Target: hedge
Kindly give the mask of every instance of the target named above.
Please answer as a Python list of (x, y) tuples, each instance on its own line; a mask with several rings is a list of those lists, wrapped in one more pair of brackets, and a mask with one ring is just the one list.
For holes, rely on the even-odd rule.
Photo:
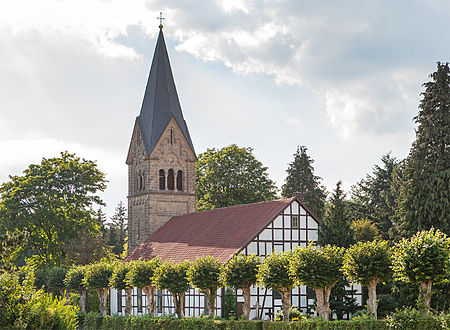
[(345, 321), (324, 321), (316, 319), (311, 319), (304, 321), (283, 322), (271, 321), (254, 321), (238, 320), (234, 321), (228, 320), (217, 320), (206, 318), (191, 318), (177, 319), (168, 317), (164, 318), (156, 318), (148, 315), (138, 316), (120, 316), (118, 315), (102, 317), (99, 313), (89, 313), (84, 315), (84, 330), (108, 329), (117, 330), (139, 330), (143, 329), (156, 330), (165, 329), (170, 330), (181, 329), (204, 330), (208, 329), (239, 330), (309, 330), (317, 329), (320, 330), (376, 330), (399, 329), (415, 330), (424, 329), (447, 329), (450, 325), (450, 316), (446, 315), (438, 317), (428, 317), (416, 319), (411, 323), (398, 323), (394, 325), (388, 326), (386, 320), (375, 320), (365, 319)]

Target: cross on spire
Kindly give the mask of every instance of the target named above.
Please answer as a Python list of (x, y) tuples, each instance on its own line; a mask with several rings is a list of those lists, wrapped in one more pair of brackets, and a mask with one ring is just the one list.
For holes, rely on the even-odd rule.
[(160, 20), (160, 23), (159, 28), (162, 29), (163, 28), (162, 21), (166, 19), (162, 17), (162, 12), (160, 12), (160, 16), (156, 18)]

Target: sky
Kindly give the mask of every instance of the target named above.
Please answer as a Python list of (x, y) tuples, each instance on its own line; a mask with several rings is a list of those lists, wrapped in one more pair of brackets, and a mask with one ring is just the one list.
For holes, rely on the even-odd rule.
[(450, 61), (450, 0), (409, 0), (387, 1), (226, 0), (222, 1), (150, 0), (0, 0), (0, 183), (8, 181), (8, 175), (19, 175), (32, 163), (39, 163), (43, 157), (56, 157), (65, 150), (87, 159), (95, 160), (109, 181), (107, 190), (102, 194), (108, 215), (112, 216), (118, 201), (127, 202), (127, 167), (125, 162), (135, 118), (139, 113), (157, 37), (160, 11), (165, 18), (163, 30), (182, 108), (197, 154), (209, 148), (220, 148), (234, 143), (242, 147), (252, 147), (255, 156), (268, 168), (269, 175), (280, 189), (286, 175), (286, 170), (298, 146), (305, 145), (314, 161), (315, 172), (330, 191), (341, 179), (347, 192), (373, 168), (387, 152), (400, 159), (406, 158), (415, 136), (413, 117), (417, 114), (422, 85), (436, 68), (436, 61)]

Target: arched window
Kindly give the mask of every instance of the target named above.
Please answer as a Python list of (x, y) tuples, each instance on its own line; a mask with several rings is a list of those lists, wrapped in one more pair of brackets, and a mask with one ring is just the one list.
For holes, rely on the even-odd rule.
[(165, 173), (163, 169), (162, 168), (159, 172), (159, 188), (160, 190), (164, 190), (165, 188)]
[(177, 172), (176, 185), (178, 191), (182, 191), (183, 189), (183, 172), (180, 170)]
[(143, 189), (143, 177), (142, 173), (139, 177), (139, 191), (142, 191)]
[(168, 190), (174, 190), (174, 171), (171, 169), (169, 169), (168, 173), (167, 182), (167, 186)]

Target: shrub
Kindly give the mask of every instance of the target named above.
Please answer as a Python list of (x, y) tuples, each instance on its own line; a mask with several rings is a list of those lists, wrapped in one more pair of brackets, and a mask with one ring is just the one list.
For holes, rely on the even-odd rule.
[(437, 329), (441, 329), (441, 321), (439, 317), (428, 315), (422, 311), (409, 307), (399, 310), (398, 310), (390, 315), (386, 318), (386, 323), (391, 329), (418, 330), (425, 329), (430, 330)]

